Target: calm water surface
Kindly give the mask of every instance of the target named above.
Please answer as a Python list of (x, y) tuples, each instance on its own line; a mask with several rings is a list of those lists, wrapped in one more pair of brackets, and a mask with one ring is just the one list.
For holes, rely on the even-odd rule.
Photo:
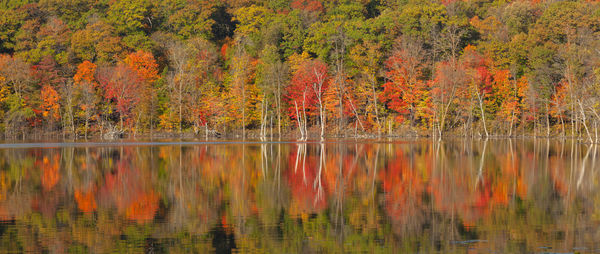
[(201, 143), (140, 143), (38, 144), (0, 145), (0, 252), (177, 252), (181, 253), (214, 251), (222, 253), (234, 252), (309, 253), (319, 252), (458, 253), (518, 253), (567, 252), (600, 253), (600, 152), (597, 146), (549, 140), (450, 140), (439, 142), (428, 140), (393, 141), (281, 143)]

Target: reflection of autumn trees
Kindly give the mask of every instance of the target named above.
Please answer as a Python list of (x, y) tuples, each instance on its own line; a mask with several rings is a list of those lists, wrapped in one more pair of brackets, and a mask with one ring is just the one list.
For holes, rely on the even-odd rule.
[(88, 190), (82, 191), (76, 190), (74, 196), (78, 207), (82, 212), (87, 213), (95, 211), (97, 208), (97, 204), (95, 196), (95, 191), (93, 190)]
[(352, 250), (369, 252), (373, 250), (390, 251), (399, 249), (408, 252), (459, 252), (468, 246), (505, 252), (533, 252), (542, 245), (570, 252), (574, 246), (588, 246), (595, 241), (595, 227), (600, 219), (600, 188), (597, 181), (598, 148), (590, 145), (541, 141), (468, 140), (433, 142), (418, 140), (404, 143), (369, 143), (239, 144), (176, 146), (75, 147), (32, 149), (6, 149), (0, 151), (0, 217), (5, 231), (0, 237), (0, 248), (14, 251), (101, 252), (112, 250), (148, 251), (152, 249), (179, 252), (214, 250), (235, 246), (239, 251), (258, 252), (324, 252)]
[(138, 223), (142, 223), (146, 221), (151, 221), (154, 217), (158, 209), (158, 203), (159, 199), (158, 195), (155, 191), (150, 180), (152, 180), (151, 172), (136, 167), (133, 163), (135, 160), (135, 156), (129, 156), (131, 160), (120, 160), (115, 163), (115, 168), (110, 172), (105, 172), (104, 179), (104, 184), (101, 188), (100, 193), (103, 202), (108, 202), (115, 206), (118, 212), (123, 215), (128, 219), (137, 221)]
[(48, 191), (52, 189), (58, 182), (60, 177), (58, 170), (59, 170), (59, 162), (60, 164), (59, 157), (60, 155), (56, 152), (51, 159), (47, 156), (43, 156), (41, 161), (37, 161), (35, 166), (41, 168), (42, 174), (41, 183), (44, 189), (44, 190)]
[[(292, 155), (288, 157), (288, 170), (284, 173), (286, 174), (291, 193), (290, 216), (296, 216), (305, 217), (309, 214), (321, 212), (327, 207), (327, 200), (323, 195), (324, 190), (328, 189), (327, 182), (322, 181), (322, 175), (319, 175), (319, 160), (320, 162), (319, 152), (309, 149), (306, 144), (300, 144), (292, 151)], [(319, 147), (311, 147), (309, 148), (319, 149)]]
[(423, 174), (411, 166), (413, 158), (405, 156), (403, 150), (397, 150), (394, 156), (388, 162), (386, 168), (379, 173), (385, 195), (385, 209), (394, 224), (394, 230), (398, 232), (403, 232), (411, 234), (419, 234), (420, 229), (423, 222), (424, 210), (423, 202), (426, 182), (423, 178)]
[(220, 169), (216, 168), (217, 164), (223, 159), (208, 151), (208, 147), (202, 146), (197, 147), (160, 147), (160, 160), (164, 162), (166, 174), (169, 176), (167, 187), (168, 199), (173, 201), (170, 204), (170, 212), (168, 216), (170, 226), (169, 231), (175, 233), (180, 231), (189, 232), (190, 234), (199, 235), (207, 233), (217, 222), (219, 218), (218, 209), (221, 206), (222, 194), (219, 190), (222, 186), (220, 183), (222, 182)]

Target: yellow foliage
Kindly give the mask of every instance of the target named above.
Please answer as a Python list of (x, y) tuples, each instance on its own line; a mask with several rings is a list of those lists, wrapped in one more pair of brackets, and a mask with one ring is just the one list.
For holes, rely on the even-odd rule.
[(303, 62), (304, 62), (310, 59), (310, 58), (309, 54), (305, 51), (301, 54), (299, 54), (295, 53), (290, 56), (289, 55), (288, 61), (290, 64), (290, 68), (292, 71), (292, 73), (294, 73), (299, 69)]
[(1, 76), (0, 77), (0, 103), (4, 102), (6, 100), (9, 93), (9, 88), (7, 84), (5, 83), (6, 79), (5, 77)]

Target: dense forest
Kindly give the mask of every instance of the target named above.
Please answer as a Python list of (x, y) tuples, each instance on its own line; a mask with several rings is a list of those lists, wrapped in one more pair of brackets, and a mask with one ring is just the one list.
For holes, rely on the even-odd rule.
[(597, 139), (600, 103), (600, 5), (592, 1), (388, 0), (163, 0), (5, 0), (0, 3), (0, 128), (5, 137), (29, 138), (43, 133), (73, 137), (110, 137), (159, 134), (213, 136), (233, 134), (260, 138), (287, 135), (301, 138), (333, 136), (416, 135), (514, 136), (519, 135), (578, 137), (591, 141)]

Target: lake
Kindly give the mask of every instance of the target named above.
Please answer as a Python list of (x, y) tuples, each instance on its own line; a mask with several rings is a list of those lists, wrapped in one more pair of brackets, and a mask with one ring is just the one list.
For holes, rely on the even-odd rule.
[(171, 252), (182, 253), (214, 251), (220, 253), (241, 252), (298, 253), (330, 252), (447, 253), (600, 252), (600, 152), (597, 146), (569, 141), (538, 139), (493, 140), (451, 139), (439, 142), (428, 139), (402, 140), (336, 140), (324, 142), (158, 142), (0, 144), (0, 253), (23, 252)]

